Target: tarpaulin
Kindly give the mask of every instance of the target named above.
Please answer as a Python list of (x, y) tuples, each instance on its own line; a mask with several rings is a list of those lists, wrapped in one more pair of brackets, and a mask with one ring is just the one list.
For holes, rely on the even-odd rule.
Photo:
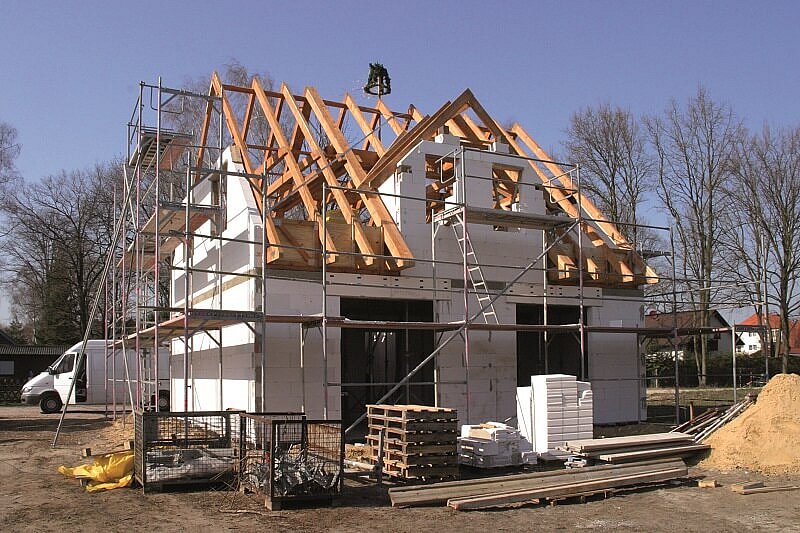
[(133, 477), (134, 459), (134, 451), (122, 451), (96, 456), (93, 463), (70, 468), (65, 466), (59, 466), (58, 471), (64, 475), (70, 477), (90, 480), (86, 488), (87, 492), (96, 492), (130, 486)]

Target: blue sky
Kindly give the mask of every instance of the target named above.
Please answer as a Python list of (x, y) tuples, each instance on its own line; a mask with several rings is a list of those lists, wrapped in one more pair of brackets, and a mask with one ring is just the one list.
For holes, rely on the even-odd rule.
[(386, 101), (397, 109), (413, 103), (428, 113), (469, 86), (491, 114), (501, 121), (518, 120), (546, 149), (558, 150), (571, 113), (582, 107), (608, 101), (638, 113), (659, 113), (672, 97), (683, 101), (703, 84), (715, 100), (727, 102), (755, 129), (767, 122), (781, 127), (800, 123), (797, 100), (800, 93), (799, 44), (800, 3), (725, 1), (518, 1), (514, 2), (460, 1), (333, 1), (271, 2), (149, 1), (36, 1), (3, 0), (0, 4), (0, 119), (17, 127), (22, 147), (17, 167), (26, 178), (34, 179), (66, 169), (84, 168), (125, 151), (125, 125), (137, 95), (139, 80), (155, 82), (160, 74), (166, 85), (178, 86), (188, 77), (205, 77), (234, 57), (252, 71), (267, 72), (298, 90), (314, 84), (325, 97), (338, 98), (346, 91), (358, 94), (371, 61), (380, 60), (390, 69), (394, 91)]

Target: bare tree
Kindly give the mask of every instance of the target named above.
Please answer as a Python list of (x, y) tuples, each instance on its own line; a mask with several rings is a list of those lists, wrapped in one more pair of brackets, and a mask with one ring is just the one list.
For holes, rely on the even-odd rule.
[[(769, 287), (769, 301), (775, 304), (780, 316), (779, 352), (782, 356), (782, 371), (787, 373), (790, 333), (790, 318), (800, 312), (800, 294), (797, 287), (800, 276), (800, 128), (774, 132), (766, 126), (763, 131), (741, 143), (734, 169), (735, 180), (731, 186), (733, 199), (738, 201), (743, 238), (733, 244), (739, 246), (738, 262), (746, 270), (766, 277)], [(756, 297), (763, 299), (759, 283)]]
[(1, 245), (6, 259), (13, 304), (18, 312), (34, 323), (36, 342), (67, 343), (78, 339), (89, 324), (90, 308), (110, 245), (112, 206), (109, 201), (108, 189), (116, 174), (108, 167), (101, 165), (86, 171), (63, 172), (34, 183), (22, 183), (9, 193), (2, 205), (10, 225), (10, 233)]
[[(192, 133), (197, 144), (200, 139), (200, 131), (206, 111), (206, 101), (191, 97), (174, 99), (163, 111), (163, 118), (168, 127), (186, 133)], [(236, 59), (232, 59), (220, 72), (220, 77), (225, 84), (249, 87), (257, 74), (267, 91), (273, 88), (272, 78), (266, 73), (258, 74), (251, 72)], [(250, 139), (256, 144), (266, 145), (269, 131), (269, 126), (258, 105), (253, 107), (250, 125)], [(209, 94), (210, 74), (199, 77), (186, 78), (181, 88), (196, 94)], [(243, 94), (230, 91), (225, 94), (240, 124), (247, 110), (248, 97)], [(218, 121), (209, 125), (208, 137), (205, 146), (213, 148), (218, 146), (220, 134), (222, 134), (222, 149), (232, 142), (225, 133), (226, 129), (225, 125), (220, 132)], [(212, 163), (219, 154), (213, 149), (205, 152), (208, 157), (206, 164)]]
[[(682, 275), (687, 304), (698, 313), (698, 327), (709, 327), (711, 304), (718, 295), (717, 263), (720, 259), (723, 218), (719, 215), (728, 208), (729, 197), (723, 193), (723, 186), (729, 178), (737, 141), (743, 135), (743, 127), (729, 106), (715, 103), (702, 87), (683, 107), (673, 100), (662, 117), (650, 117), (646, 122), (657, 156), (658, 196), (673, 219), (677, 247), (675, 260)], [(694, 350), (700, 385), (705, 385), (707, 369), (707, 345), (705, 335), (695, 339), (700, 348)]]
[(21, 147), (17, 140), (17, 130), (12, 126), (4, 122), (0, 122), (0, 186), (14, 178), (16, 175), (15, 161), (19, 154)]
[(596, 108), (588, 107), (577, 112), (572, 115), (565, 146), (570, 162), (581, 165), (582, 186), (591, 198), (611, 220), (625, 223), (618, 229), (635, 245), (640, 244), (646, 233), (629, 224), (639, 224), (641, 219), (640, 210), (647, 190), (651, 182), (654, 164), (647, 152), (645, 134), (638, 122), (629, 111), (605, 103)]
[[(17, 170), (15, 164), (16, 159), (20, 153), (21, 147), (17, 139), (17, 130), (12, 126), (4, 122), (0, 122), (0, 202), (9, 188), (10, 184), (18, 178)], [(3, 228), (0, 231), (0, 237), (6, 233), (7, 229)]]

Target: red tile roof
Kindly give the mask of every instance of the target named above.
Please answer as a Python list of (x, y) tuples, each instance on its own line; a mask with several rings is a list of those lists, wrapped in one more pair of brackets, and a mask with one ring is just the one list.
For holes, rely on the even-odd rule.
[[(796, 320), (789, 320), (789, 350), (790, 354), (800, 355), (800, 321)], [(770, 329), (779, 330), (781, 326), (780, 323), (781, 318), (779, 314), (775, 313), (769, 313), (769, 323)], [(758, 326), (759, 316), (754, 314), (737, 324), (735, 326)], [(761, 323), (766, 321), (764, 316)]]

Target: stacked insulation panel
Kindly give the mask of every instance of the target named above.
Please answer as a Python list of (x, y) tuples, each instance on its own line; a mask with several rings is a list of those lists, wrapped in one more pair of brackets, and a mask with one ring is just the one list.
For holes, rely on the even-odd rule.
[(531, 376), (531, 387), (517, 387), (517, 418), (521, 434), (531, 442), (536, 452), (545, 453), (561, 446), (569, 440), (591, 439), (593, 435), (593, 399), (590, 383), (577, 381), (575, 376), (560, 374)]

